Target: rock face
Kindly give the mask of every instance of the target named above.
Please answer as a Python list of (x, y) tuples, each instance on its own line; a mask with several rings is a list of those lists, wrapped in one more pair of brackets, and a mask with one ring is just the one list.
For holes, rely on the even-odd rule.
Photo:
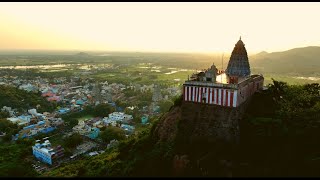
[[(192, 143), (196, 139), (203, 138), (209, 141), (207, 142), (222, 141), (229, 143), (235, 144), (239, 143), (240, 130), (239, 127), (239, 122), (243, 116), (246, 108), (250, 99), (239, 107), (235, 108), (224, 107), (215, 105), (201, 104), (194, 103), (190, 102), (183, 102), (181, 106), (174, 107), (160, 119), (158, 124), (155, 129), (154, 134), (159, 141), (167, 141), (182, 140), (186, 143)], [(183, 138), (176, 139), (177, 134), (178, 135)]]
[[(153, 136), (160, 142), (174, 142), (175, 149), (174, 153), (176, 157), (186, 157), (184, 161), (189, 162), (186, 166), (173, 166), (174, 172), (178, 174), (178, 176), (188, 176), (192, 175), (209, 176), (232, 176), (233, 172), (234, 161), (233, 157), (235, 153), (237, 153), (236, 147), (239, 143), (240, 139), (240, 132), (239, 123), (241, 120), (250, 101), (250, 98), (247, 101), (237, 108), (224, 107), (215, 105), (199, 104), (188, 102), (183, 102), (181, 106), (174, 107), (160, 119), (153, 132)], [(179, 164), (176, 158), (172, 158), (173, 164)]]
[(218, 140), (224, 141), (230, 143), (238, 143), (240, 130), (239, 129), (239, 122), (244, 112), (244, 105), (237, 108), (228, 108), (214, 105), (198, 104), (187, 102), (182, 103), (181, 118), (181, 123), (178, 131), (184, 134), (189, 134), (191, 137), (189, 142), (192, 143), (193, 137), (197, 137), (206, 138), (210, 141), (214, 141)]
[(163, 142), (166, 141), (173, 141), (175, 138), (178, 130), (177, 128), (177, 124), (181, 118), (181, 107), (173, 107), (169, 112), (165, 114), (160, 118), (159, 123), (155, 128), (153, 136), (155, 136), (158, 140)]

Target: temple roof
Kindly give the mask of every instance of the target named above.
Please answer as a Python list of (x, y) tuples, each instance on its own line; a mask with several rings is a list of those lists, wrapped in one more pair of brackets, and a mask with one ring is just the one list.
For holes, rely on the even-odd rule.
[(230, 76), (239, 76), (241, 77), (250, 75), (250, 67), (247, 52), (245, 46), (245, 45), (241, 39), (241, 35), (240, 38), (238, 42), (236, 43), (231, 55), (228, 65), (227, 69), (226, 70), (226, 74)]
[(244, 46), (244, 44), (242, 40), (241, 39), (241, 35), (240, 38), (237, 43), (236, 46), (238, 45), (239, 46)]

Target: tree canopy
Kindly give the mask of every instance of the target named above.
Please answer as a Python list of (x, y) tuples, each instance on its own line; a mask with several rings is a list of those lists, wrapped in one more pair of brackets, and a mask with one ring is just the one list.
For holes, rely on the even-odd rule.
[(119, 141), (125, 139), (126, 135), (125, 137), (125, 131), (123, 129), (116, 127), (115, 127), (110, 126), (105, 129), (105, 130), (101, 132), (101, 138), (107, 143), (108, 143), (112, 140), (115, 139)]
[(10, 86), (0, 85), (0, 99), (1, 99), (0, 103), (0, 107), (6, 106), (19, 109), (27, 109), (36, 108), (38, 104), (39, 105), (38, 112), (50, 112), (54, 111), (56, 107), (56, 103), (47, 101), (47, 100), (38, 93), (30, 92), (13, 87)]

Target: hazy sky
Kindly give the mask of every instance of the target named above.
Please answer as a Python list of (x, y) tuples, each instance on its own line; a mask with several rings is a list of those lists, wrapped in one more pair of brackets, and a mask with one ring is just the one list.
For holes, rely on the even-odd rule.
[(0, 3), (0, 49), (38, 49), (103, 50), (156, 51), (216, 52), (230, 52), (241, 35), (249, 54), (264, 50), (269, 52), (286, 50), (291, 48), (309, 46), (320, 46), (320, 3), (243, 3), (236, 3), (232, 2), (220, 3), (211, 2), (203, 3), (129, 3), (125, 2), (113, 3), (56, 3), (52, 2), (42, 3), (29, 3), (17, 2), (13, 3)]

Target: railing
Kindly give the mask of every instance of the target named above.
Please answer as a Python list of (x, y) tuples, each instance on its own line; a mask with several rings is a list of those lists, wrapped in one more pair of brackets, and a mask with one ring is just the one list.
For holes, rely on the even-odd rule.
[(238, 89), (238, 85), (236, 84), (225, 84), (217, 83), (209, 82), (193, 81), (185, 81), (185, 83), (183, 84), (188, 85), (192, 85), (205, 86), (220, 87), (225, 88)]

